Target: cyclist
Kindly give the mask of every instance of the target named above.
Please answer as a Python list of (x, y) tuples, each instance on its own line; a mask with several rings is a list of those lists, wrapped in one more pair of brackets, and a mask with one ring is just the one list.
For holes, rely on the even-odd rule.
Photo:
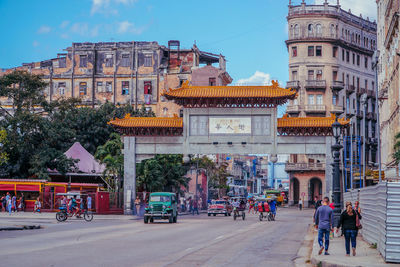
[(238, 209), (240, 205), (240, 203), (238, 199), (237, 199), (233, 201), (232, 205), (234, 209), (235, 214), (239, 215), (238, 214)]
[(270, 209), (271, 212), (273, 217), (273, 220), (275, 220), (276, 212), (277, 211), (276, 202), (275, 198), (274, 198), (270, 200), (268, 200), (268, 202)]
[(71, 200), (70, 205), (70, 209), (72, 213), (73, 211), (73, 215), (71, 216), (75, 216), (79, 211), (79, 208), (77, 202), (75, 194)]

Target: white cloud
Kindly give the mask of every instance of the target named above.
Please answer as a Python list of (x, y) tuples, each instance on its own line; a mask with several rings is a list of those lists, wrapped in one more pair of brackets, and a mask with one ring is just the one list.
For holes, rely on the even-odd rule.
[(92, 15), (96, 13), (117, 14), (118, 12), (115, 8), (115, 6), (121, 4), (126, 6), (134, 3), (138, 0), (92, 0), (92, 4), (91, 13)]
[(72, 34), (77, 34), (83, 36), (88, 35), (89, 31), (89, 27), (87, 23), (75, 23), (71, 26), (70, 30)]
[(119, 22), (118, 25), (117, 29), (117, 33), (121, 34), (128, 33), (136, 34), (140, 34), (144, 31), (144, 27), (139, 27), (139, 28), (134, 25), (135, 24), (128, 21), (122, 21), (124, 22)]
[(32, 45), (34, 46), (32, 47), (37, 47), (41, 44), (39, 42), (35, 40), (36, 41), (33, 41)]
[(46, 34), (50, 32), (51, 30), (51, 28), (50, 27), (46, 25), (42, 25), (38, 30), (37, 32), (40, 34)]
[(65, 28), (70, 24), (70, 21), (64, 21), (60, 24), (60, 28), (64, 29)]
[(239, 85), (270, 85), (271, 83), (271, 79), (270, 74), (259, 71), (256, 71), (251, 77), (247, 78), (243, 78), (238, 80), (236, 84)]
[[(377, 16), (377, 9), (376, 0), (340, 0), (340, 4), (342, 9), (346, 11), (351, 10), (352, 14), (359, 16), (361, 13), (364, 19), (365, 18), (369, 17), (371, 21), (375, 20)], [(329, 5), (335, 5), (337, 4), (337, 0), (328, 0)], [(326, 1), (324, 0), (315, 0), (316, 5), (317, 4), (322, 4)]]

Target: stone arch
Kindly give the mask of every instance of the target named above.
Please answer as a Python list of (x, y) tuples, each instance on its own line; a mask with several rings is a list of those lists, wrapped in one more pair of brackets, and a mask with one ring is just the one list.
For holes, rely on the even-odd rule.
[(309, 23), (307, 27), (308, 37), (312, 37), (314, 34), (314, 26), (311, 22), (310, 25)]
[(315, 27), (316, 36), (321, 37), (322, 35), (322, 25), (319, 23), (317, 23)]
[(294, 27), (294, 37), (297, 38), (299, 37), (300, 33), (300, 28), (299, 24), (295, 24)]
[(300, 182), (298, 178), (294, 177), (293, 176), (290, 180), (290, 186), (289, 190), (290, 203), (288, 204), (293, 205), (298, 204), (298, 203), (300, 196)]

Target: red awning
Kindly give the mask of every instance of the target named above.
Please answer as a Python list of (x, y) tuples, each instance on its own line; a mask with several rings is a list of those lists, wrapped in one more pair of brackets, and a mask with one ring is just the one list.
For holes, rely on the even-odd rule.
[(39, 192), (40, 190), (40, 186), (38, 185), (18, 185), (17, 183), (16, 188), (16, 190), (19, 191), (32, 191)]
[(0, 190), (3, 191), (14, 191), (14, 184), (0, 184)]

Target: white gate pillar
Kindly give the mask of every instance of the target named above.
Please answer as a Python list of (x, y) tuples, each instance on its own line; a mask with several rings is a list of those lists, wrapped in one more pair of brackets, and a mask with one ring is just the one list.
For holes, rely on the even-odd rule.
[(134, 202), (136, 198), (136, 137), (132, 136), (123, 136), (124, 146), (124, 203), (124, 215), (132, 215), (136, 213), (134, 206)]

